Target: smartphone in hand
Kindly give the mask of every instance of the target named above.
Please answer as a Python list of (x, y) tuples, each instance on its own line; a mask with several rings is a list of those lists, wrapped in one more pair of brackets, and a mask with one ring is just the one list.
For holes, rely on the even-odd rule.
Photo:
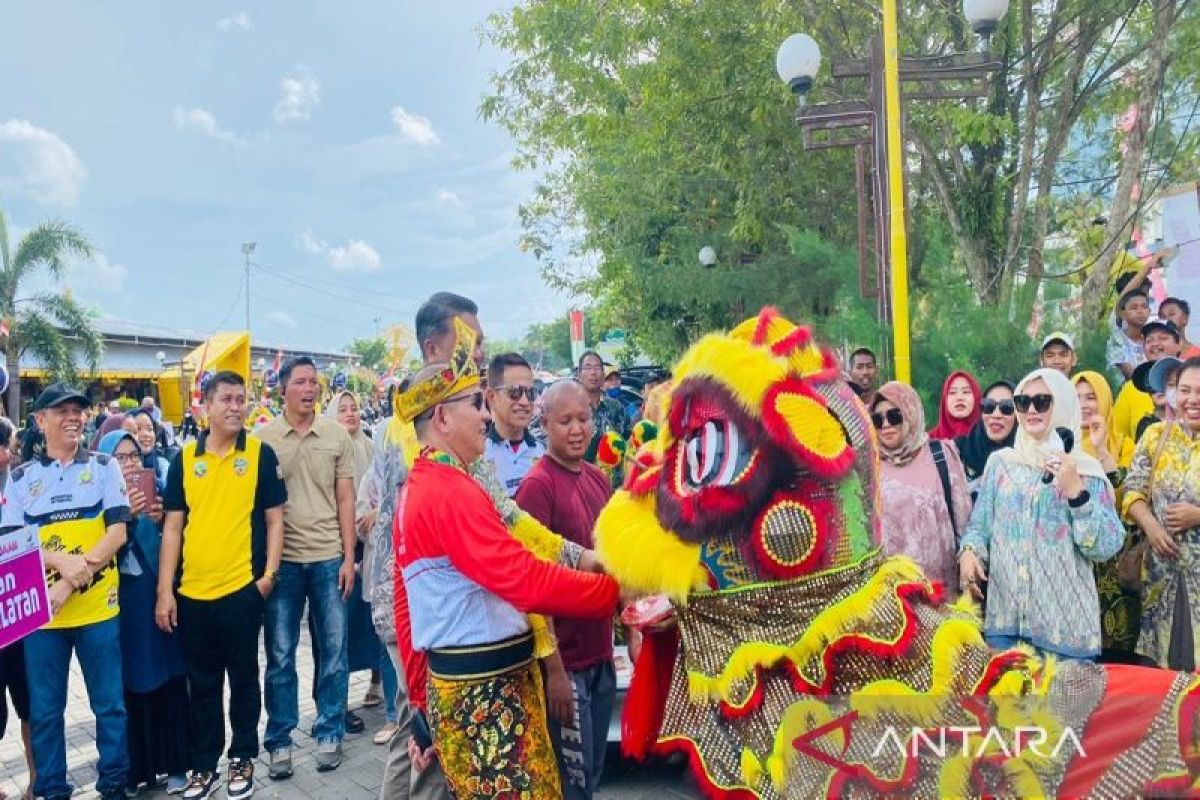
[(155, 504), (155, 500), (157, 493), (157, 482), (155, 470), (148, 468), (144, 468), (136, 473), (133, 483), (133, 487), (138, 489), (144, 497), (147, 505), (147, 510)]

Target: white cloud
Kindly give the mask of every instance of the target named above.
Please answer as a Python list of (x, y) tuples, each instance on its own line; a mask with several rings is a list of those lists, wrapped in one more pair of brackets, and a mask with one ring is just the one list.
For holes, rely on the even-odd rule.
[(321, 254), (327, 251), (328, 247), (326, 242), (316, 238), (310, 230), (306, 229), (299, 235), (298, 240), (299, 246), (308, 253), (316, 255)]
[(342, 246), (330, 247), (326, 241), (315, 236), (310, 229), (304, 229), (297, 238), (297, 243), (300, 248), (313, 255), (325, 255), (329, 264), (335, 271), (346, 272), (374, 272), (382, 267), (382, 259), (377, 250), (365, 241), (352, 239)]
[(77, 264), (71, 272), (76, 275), (87, 279), (88, 286), (105, 291), (122, 291), (124, 287), (124, 281), (128, 274), (127, 268), (120, 264), (113, 263), (102, 253), (96, 253), (91, 260)]
[(253, 23), (246, 11), (239, 11), (231, 16), (218, 21), (217, 26), (220, 30), (228, 32), (235, 28), (239, 28), (247, 31), (253, 29)]
[(455, 192), (446, 189), (442, 189), (436, 192), (435, 196), (438, 201), (461, 208), (463, 204), (461, 197)]
[(266, 319), (271, 322), (280, 325), (293, 328), (298, 327), (296, 320), (287, 312), (280, 310), (274, 310), (269, 312), (265, 315)]
[[(48, 205), (71, 206), (77, 202), (87, 170), (74, 150), (56, 134), (36, 126), (26, 120), (10, 119), (0, 124), (0, 189), (27, 189), (39, 202)], [(16, 173), (15, 177), (9, 174), (10, 170)]]
[(382, 263), (380, 255), (372, 246), (361, 240), (351, 240), (344, 246), (334, 247), (328, 250), (328, 260), (331, 267), (336, 271), (355, 272), (373, 272), (379, 270)]
[(232, 132), (219, 127), (213, 114), (206, 109), (198, 108), (185, 109), (178, 105), (174, 111), (174, 121), (177, 131), (195, 130), (206, 136), (222, 143), (239, 145), (245, 143), (243, 139)]
[(403, 137), (413, 143), (423, 147), (435, 145), (441, 142), (429, 118), (408, 111), (401, 106), (397, 105), (391, 111), (391, 117), (397, 129)]
[(310, 120), (313, 110), (320, 104), (320, 83), (312, 76), (301, 71), (293, 76), (284, 77), (280, 82), (281, 96), (274, 109), (274, 118), (276, 122), (282, 124), (295, 121)]

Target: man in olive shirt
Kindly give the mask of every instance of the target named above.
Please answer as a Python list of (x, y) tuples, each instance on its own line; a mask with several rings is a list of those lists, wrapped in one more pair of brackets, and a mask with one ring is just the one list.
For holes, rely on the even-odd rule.
[(284, 510), (284, 549), (278, 580), (265, 608), (267, 665), (264, 683), (268, 722), (263, 744), (270, 752), (270, 777), (279, 780), (292, 775), (291, 732), (298, 723), (298, 684), (295, 659), (305, 600), (314, 621), (321, 656), (317, 681), (317, 717), (313, 732), (318, 744), (316, 759), (319, 772), (335, 769), (341, 764), (348, 684), (346, 599), (353, 588), (356, 537), (353, 445), (345, 428), (314, 413), (320, 388), (316, 366), (310, 358), (300, 357), (286, 361), (278, 374), (284, 401), (284, 413), (257, 433), (275, 451), (280, 463), (288, 497)]

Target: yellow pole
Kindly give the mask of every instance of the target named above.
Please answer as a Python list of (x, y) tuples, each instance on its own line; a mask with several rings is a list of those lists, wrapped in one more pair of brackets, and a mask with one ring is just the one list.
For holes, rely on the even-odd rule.
[(911, 385), (911, 365), (907, 267), (905, 195), (903, 180), (903, 156), (901, 126), (897, 0), (883, 0), (883, 21), (887, 149), (890, 221), (891, 290), (895, 372), (895, 379)]

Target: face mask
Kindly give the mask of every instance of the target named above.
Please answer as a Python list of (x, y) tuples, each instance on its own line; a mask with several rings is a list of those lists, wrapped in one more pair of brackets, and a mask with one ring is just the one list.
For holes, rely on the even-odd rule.
[(1177, 396), (1175, 388), (1167, 388), (1165, 393), (1166, 401), (1168, 408), (1172, 409), (1176, 409), (1176, 400)]

